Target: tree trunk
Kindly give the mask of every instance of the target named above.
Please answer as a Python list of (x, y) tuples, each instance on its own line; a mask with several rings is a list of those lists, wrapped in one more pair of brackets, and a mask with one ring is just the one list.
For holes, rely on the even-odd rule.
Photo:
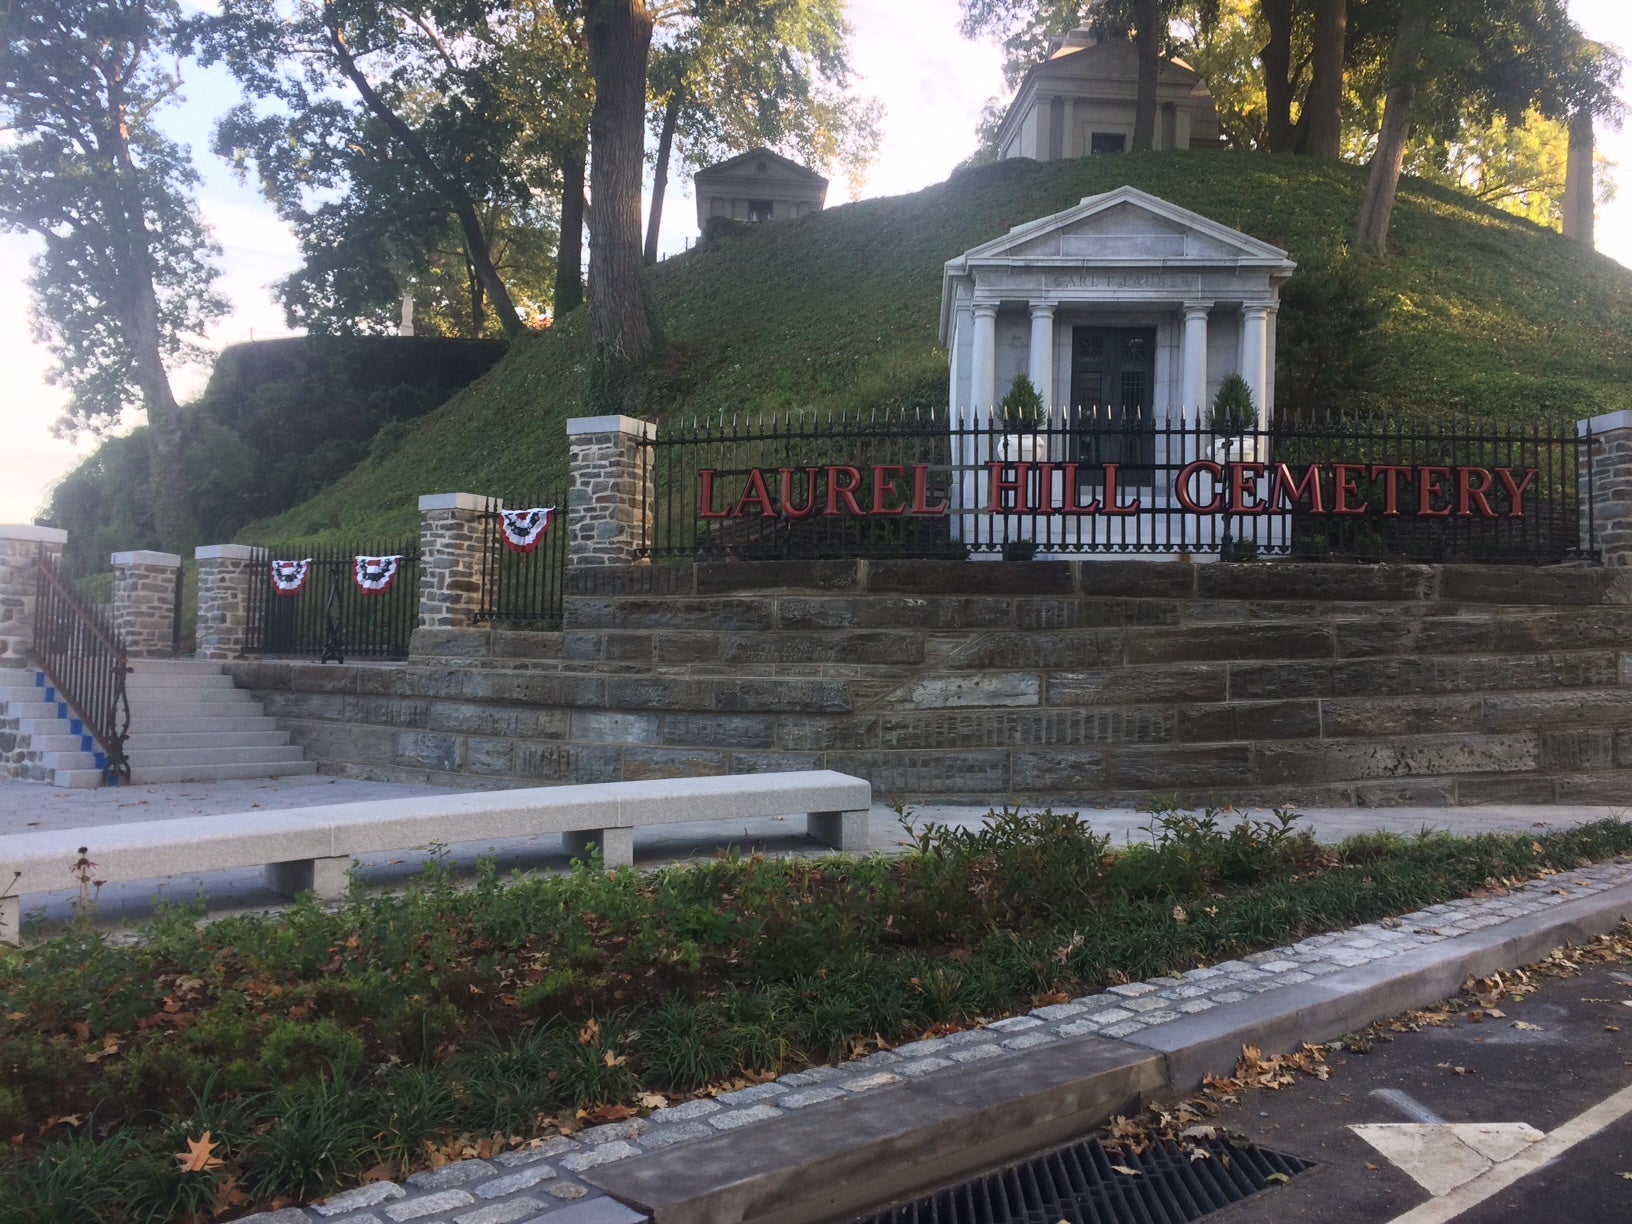
[(1427, 28), (1426, 5), (1410, 0), (1403, 5), (1390, 68), (1391, 86), (1386, 96), (1381, 132), (1370, 167), (1357, 228), (1357, 245), (1381, 257), (1386, 254), (1387, 235), (1409, 135), (1420, 57)]
[(1161, 27), (1160, 0), (1135, 0), (1135, 44), (1137, 59), (1136, 109), (1132, 143), (1132, 151), (1149, 151), (1153, 148), (1158, 105), (1157, 92), (1164, 32)]
[(163, 549), (181, 552), (197, 542), (185, 462), (181, 411), (173, 393), (163, 361), (157, 297), (153, 280), (151, 245), (138, 175), (131, 157), (122, 89), (110, 82), (109, 129), (104, 135), (112, 158), (107, 206), (118, 253), (117, 281), (120, 297), (117, 312), (121, 333), (130, 352), (148, 423), (150, 498), (157, 533)]
[(554, 317), (558, 318), (582, 304), (583, 298), (582, 256), (584, 241), (586, 152), (580, 147), (560, 156), (560, 167), (563, 184), (556, 276), (552, 300)]
[(467, 255), (466, 263), (467, 271), (467, 281), (471, 311), (471, 319), (470, 338), (481, 339), (485, 328), (486, 312), (485, 294), (479, 277), (473, 264)]
[(660, 133), (654, 172), (653, 195), (649, 214), (644, 252), (644, 262), (649, 266), (657, 261), (659, 235), (666, 191), (666, 183), (673, 140), (684, 93), (684, 85), (677, 85), (665, 108)]
[(590, 122), (593, 206), (589, 219), (590, 261), (589, 307), (600, 385), (611, 395), (621, 395), (625, 376), (646, 358), (652, 345), (648, 291), (642, 259), (640, 214), (644, 160), (646, 74), (654, 19), (644, 0), (589, 0), (586, 18), (589, 58), (596, 93)]
[(459, 222), (466, 245), (468, 257), (497, 313), (506, 336), (513, 338), (527, 332), (493, 263), (487, 241), (470, 195), (443, 173), (416, 132), (384, 102), (355, 63), (332, 6), (326, 4), (325, 13), (330, 40), (343, 74), (350, 80), (369, 109), (385, 125), (452, 208)]
[(1293, 21), (1293, 0), (1261, 0), (1261, 10), (1269, 31), (1269, 41), (1259, 53), (1264, 75), (1266, 99), (1265, 144), (1268, 152), (1285, 152), (1289, 149), (1292, 133), (1291, 108), (1292, 101), (1291, 62), (1291, 40)]
[(1312, 76), (1301, 122), (1302, 139), (1298, 152), (1315, 158), (1337, 161), (1341, 155), (1341, 133), (1347, 12), (1347, 0), (1316, 0)]

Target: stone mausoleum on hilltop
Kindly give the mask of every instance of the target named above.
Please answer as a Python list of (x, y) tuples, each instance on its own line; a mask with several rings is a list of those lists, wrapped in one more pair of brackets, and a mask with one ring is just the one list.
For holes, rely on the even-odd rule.
[[(1056, 42), (1049, 58), (1028, 71), (998, 131), (998, 145), (1001, 158), (1024, 157), (1045, 161), (1126, 152), (1132, 147), (1138, 72), (1137, 56), (1132, 43), (1124, 39), (1099, 40), (1085, 27), (1075, 29)], [(1164, 59), (1159, 68), (1154, 146), (1155, 150), (1219, 148), (1220, 128), (1212, 95), (1193, 68), (1178, 59)]]

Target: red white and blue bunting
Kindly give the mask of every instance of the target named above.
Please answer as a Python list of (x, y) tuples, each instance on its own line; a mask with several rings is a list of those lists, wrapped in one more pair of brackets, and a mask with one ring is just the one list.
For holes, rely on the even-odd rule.
[(540, 507), (522, 510), (500, 510), (501, 534), (506, 547), (513, 551), (525, 553), (534, 551), (551, 525), (555, 511), (555, 507)]
[(303, 588), (307, 579), (311, 563), (311, 558), (297, 560), (271, 560), (270, 565), (270, 577), (275, 590), (280, 596), (293, 596)]
[(382, 594), (390, 588), (400, 569), (404, 556), (397, 555), (376, 557), (358, 556), (354, 558), (354, 579), (357, 587), (365, 596)]

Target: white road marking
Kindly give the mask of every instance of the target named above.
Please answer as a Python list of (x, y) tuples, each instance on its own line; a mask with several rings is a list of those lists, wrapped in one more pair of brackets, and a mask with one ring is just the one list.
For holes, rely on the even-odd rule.
[(1543, 1137), (1542, 1132), (1525, 1123), (1483, 1124), (1356, 1124), (1349, 1128), (1438, 1199), (1489, 1170), (1495, 1164), (1509, 1159)]
[(1488, 1170), (1445, 1194), (1396, 1217), (1387, 1224), (1445, 1224), (1482, 1203), (1558, 1157), (1576, 1145), (1594, 1136), (1632, 1112), (1632, 1086), (1629, 1086), (1566, 1122), (1512, 1158), (1495, 1164)]
[(1431, 1125), (1442, 1125), (1445, 1120), (1423, 1104), (1403, 1091), (1395, 1088), (1379, 1088), (1371, 1091), (1370, 1095), (1392, 1106), (1401, 1114), (1414, 1122)]

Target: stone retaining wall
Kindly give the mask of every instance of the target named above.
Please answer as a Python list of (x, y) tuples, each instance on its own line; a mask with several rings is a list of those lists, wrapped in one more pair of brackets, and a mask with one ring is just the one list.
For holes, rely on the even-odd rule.
[(823, 767), (865, 775), (883, 796), (912, 800), (1138, 801), (1180, 793), (1199, 800), (1371, 804), (1626, 799), (1632, 788), (1632, 575), (1596, 568), (1104, 562), (992, 563), (843, 561), (701, 566), (605, 566), (570, 573), (564, 632), (420, 631), (416, 658), (402, 666), (248, 662), (231, 667), (328, 772), (503, 786)]

